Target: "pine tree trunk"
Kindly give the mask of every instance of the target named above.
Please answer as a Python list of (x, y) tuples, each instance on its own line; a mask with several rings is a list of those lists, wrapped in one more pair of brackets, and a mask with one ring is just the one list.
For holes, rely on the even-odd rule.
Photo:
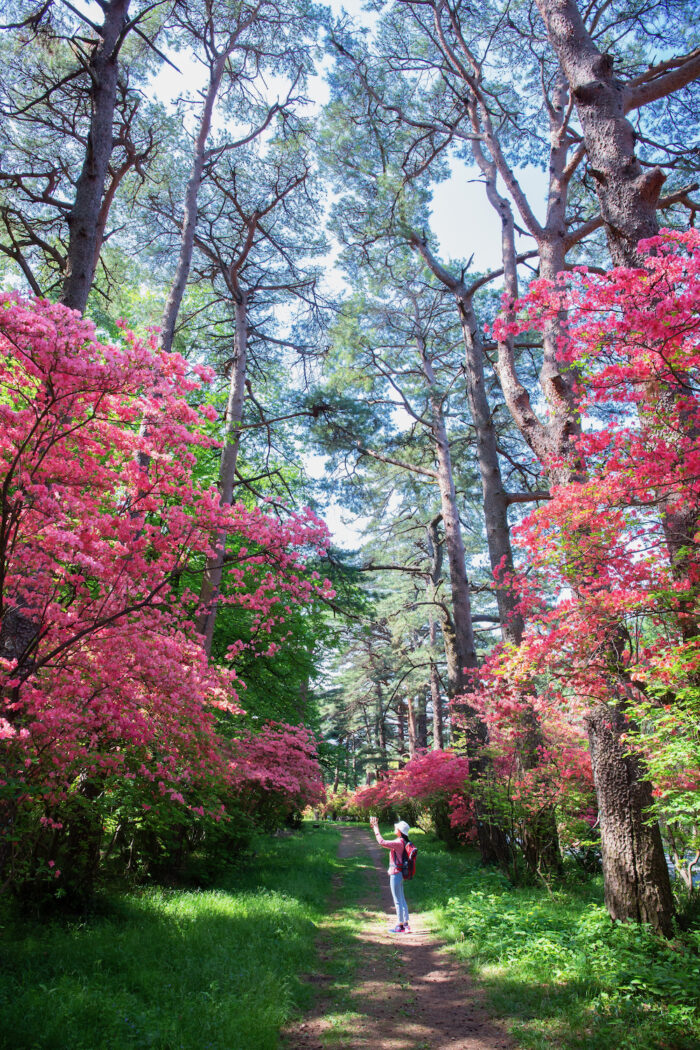
[(656, 214), (659, 195), (665, 176), (659, 167), (642, 168), (635, 154), (635, 130), (625, 115), (625, 88), (614, 74), (612, 56), (600, 52), (587, 30), (575, 0), (536, 0), (547, 34), (569, 84), (584, 135), (590, 172), (594, 179), (614, 265), (638, 265), (637, 245), (640, 239), (652, 236), (659, 231)]
[(198, 130), (194, 145), (192, 164), (185, 194), (180, 249), (176, 269), (165, 306), (161, 324), (160, 346), (169, 352), (172, 347), (177, 319), (189, 276), (194, 248), (197, 220), (197, 203), (206, 157), (206, 146), (210, 131), (214, 107), (224, 71), (226, 55), (221, 55), (212, 63), (207, 91), (205, 96)]
[(437, 464), (438, 485), (441, 503), (441, 513), (448, 559), (452, 605), (454, 658), (448, 664), (450, 696), (458, 695), (466, 690), (467, 679), (464, 671), (477, 667), (471, 609), (469, 583), (466, 567), (466, 559), (459, 516), (450, 450), (441, 402), (433, 392), (435, 381), (432, 365), (421, 344), (420, 349), (424, 374), (431, 391), (432, 430)]
[(383, 772), (388, 768), (387, 738), (386, 731), (386, 713), (384, 709), (383, 696), (383, 692), (381, 682), (376, 682), (376, 714), (375, 718), (376, 734), (380, 759), (380, 767)]
[(82, 169), (77, 181), (74, 203), (68, 216), (69, 239), (61, 302), (72, 309), (84, 313), (94, 278), (96, 261), (99, 255), (99, 233), (101, 225), (101, 209), (109, 162), (113, 148), (113, 126), (117, 87), (119, 50), (122, 42), (122, 34), (127, 22), (130, 0), (106, 0), (101, 5), (105, 17), (100, 30), (100, 39), (92, 53), (87, 67), (91, 82), (90, 96), (91, 116)]
[[(584, 134), (590, 171), (594, 178), (612, 261), (617, 266), (639, 266), (638, 241), (658, 233), (657, 206), (664, 175), (659, 167), (643, 168), (635, 154), (635, 130), (627, 119), (625, 87), (614, 73), (612, 56), (601, 53), (586, 28), (575, 0), (536, 0), (551, 43), (567, 79)], [(643, 816), (651, 801), (651, 788), (635, 755), (630, 757), (620, 739), (625, 717), (617, 708), (600, 707), (591, 712), (587, 721), (601, 821), (606, 904), (613, 918), (649, 922), (664, 933), (670, 933), (673, 907), (669, 878), (658, 824), (648, 824)], [(674, 572), (682, 576), (683, 549), (697, 532), (697, 516), (694, 510), (689, 513), (664, 512), (664, 531)], [(689, 68), (689, 79), (698, 74)]]
[(409, 756), (410, 760), (416, 756), (417, 733), (417, 729), (415, 713), (415, 708), (413, 698), (409, 696), (406, 701), (406, 705), (408, 718), (408, 736)]
[[(653, 236), (659, 231), (657, 212), (659, 195), (665, 176), (660, 167), (643, 168), (636, 155), (634, 127), (626, 117), (627, 95), (624, 84), (614, 75), (612, 56), (600, 52), (587, 30), (574, 0), (538, 0), (538, 6), (550, 40), (567, 78), (583, 130), (587, 153), (605, 227), (608, 245), (614, 265), (628, 267), (640, 266), (639, 240)], [(698, 525), (698, 515), (695, 509), (665, 509), (663, 517), (664, 534), (676, 579), (685, 580), (687, 567), (686, 551), (695, 541)], [(689, 608), (681, 624), (687, 641), (697, 633), (697, 621)], [(687, 398), (687, 391), (669, 388), (666, 397), (670, 404), (678, 397)], [(688, 80), (694, 79), (700, 71), (697, 58), (694, 63), (686, 63)]]
[(427, 697), (426, 692), (420, 691), (417, 697), (417, 712), (416, 727), (417, 735), (416, 740), (418, 749), (427, 749)]
[(433, 720), (433, 748), (437, 750), (443, 749), (444, 745), (444, 731), (443, 722), (442, 699), (438, 670), (435, 663), (432, 659), (430, 662), (430, 685)]
[(399, 765), (402, 765), (405, 759), (406, 749), (406, 726), (405, 701), (399, 700), (397, 707), (397, 748), (399, 756)]
[[(457, 296), (465, 348), (465, 367), (467, 395), (476, 435), (477, 458), (482, 486), (482, 493), (489, 557), (492, 571), (513, 572), (513, 559), (508, 518), (508, 501), (501, 474), (495, 427), (491, 410), (486, 393), (483, 360), (483, 346), (470, 296)], [(517, 597), (510, 588), (498, 587), (496, 596), (503, 641), (519, 644), (522, 639), (523, 619), (517, 608)]]
[[(219, 486), (222, 506), (230, 506), (233, 502), (236, 465), (240, 441), (240, 426), (243, 414), (247, 368), (247, 301), (245, 292), (241, 291), (235, 303), (235, 328), (234, 357), (231, 367), (229, 391), (225, 421), (225, 432), (219, 474)], [(214, 546), (217, 554), (208, 561), (203, 577), (200, 592), (200, 604), (203, 609), (197, 623), (207, 655), (211, 654), (225, 555), (226, 533), (216, 535)]]
[(622, 712), (615, 706), (599, 705), (586, 718), (600, 819), (605, 902), (612, 919), (649, 923), (666, 937), (672, 934), (673, 901), (668, 870), (657, 822), (647, 823), (652, 800), (651, 789), (639, 757), (629, 751), (629, 743), (622, 738), (629, 727)]

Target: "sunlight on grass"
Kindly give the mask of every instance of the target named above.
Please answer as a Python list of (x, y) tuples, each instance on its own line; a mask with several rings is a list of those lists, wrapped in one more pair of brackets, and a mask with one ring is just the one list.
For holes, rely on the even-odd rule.
[(309, 990), (300, 975), (316, 968), (315, 942), (336, 868), (335, 851), (340, 835), (336, 829), (323, 828), (286, 838), (261, 840), (254, 865), (231, 876), (224, 888), (202, 891), (151, 889), (104, 901), (102, 913), (87, 920), (41, 924), (21, 920), (7, 908), (3, 914), (3, 949), (0, 967), (0, 1047), (6, 1050), (109, 1050), (139, 1048), (166, 1050), (275, 1050), (279, 1027), (309, 1000)]
[(485, 986), (494, 1014), (511, 1019), (513, 1033), (527, 1050), (609, 1050), (697, 1050), (700, 1040), (698, 993), (700, 986), (700, 930), (684, 933), (668, 943), (643, 926), (612, 924), (603, 904), (601, 880), (576, 881), (550, 892), (542, 886), (512, 888), (500, 871), (480, 868), (476, 856), (463, 851), (449, 856), (426, 837), (421, 843), (421, 877), (412, 883), (412, 894), (417, 906), (430, 913), (437, 930)]

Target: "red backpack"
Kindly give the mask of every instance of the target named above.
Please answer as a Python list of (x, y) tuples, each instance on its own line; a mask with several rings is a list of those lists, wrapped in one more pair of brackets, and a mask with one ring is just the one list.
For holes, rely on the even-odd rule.
[(418, 851), (416, 846), (408, 840), (404, 845), (401, 868), (403, 879), (406, 880), (413, 878), (415, 874), (416, 863), (416, 859)]

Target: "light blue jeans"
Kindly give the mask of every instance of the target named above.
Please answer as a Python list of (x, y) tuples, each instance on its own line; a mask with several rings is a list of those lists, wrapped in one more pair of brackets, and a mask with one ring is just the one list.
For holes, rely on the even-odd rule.
[(395, 904), (397, 917), (399, 924), (409, 924), (409, 914), (404, 893), (404, 880), (402, 874), (397, 873), (389, 875), (390, 886), (393, 899)]

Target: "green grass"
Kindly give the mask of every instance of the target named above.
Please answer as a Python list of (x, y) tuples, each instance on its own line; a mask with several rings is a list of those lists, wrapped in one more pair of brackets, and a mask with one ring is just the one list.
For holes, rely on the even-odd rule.
[[(323, 919), (334, 873), (353, 869), (335, 858), (339, 829), (324, 827), (279, 839), (261, 839), (254, 865), (235, 873), (216, 890), (187, 891), (156, 888), (107, 899), (100, 914), (84, 921), (40, 923), (20, 919), (7, 905), (0, 919), (0, 1046), (5, 1050), (102, 1050), (275, 1050), (279, 1026), (310, 1002), (311, 991), (300, 975), (316, 970), (317, 924)], [(351, 973), (340, 930), (336, 937), (335, 971)]]
[(696, 929), (666, 942), (645, 928), (611, 923), (603, 904), (601, 880), (595, 879), (549, 891), (544, 887), (511, 888), (500, 872), (480, 868), (476, 855), (464, 851), (450, 856), (428, 838), (415, 837), (420, 850), (418, 873), (408, 892), (413, 909), (432, 912), (440, 932), (485, 986), (494, 1014), (510, 1019), (512, 1032), (527, 1050), (610, 1050), (696, 1050), (700, 1043), (700, 930)]
[[(367, 858), (340, 861), (335, 857), (341, 829), (325, 826), (278, 839), (260, 839), (256, 860), (211, 891), (151, 889), (104, 899), (99, 913), (86, 920), (43, 923), (21, 919), (6, 901), (0, 914), (0, 1050), (277, 1050), (279, 1026), (310, 1007), (317, 987), (323, 995), (332, 1024), (326, 1042), (347, 1039), (353, 1028), (352, 992), (362, 957), (356, 945), (362, 922), (356, 904), (375, 875)], [(645, 929), (609, 923), (598, 879), (552, 891), (537, 887), (512, 889), (498, 872), (481, 869), (475, 856), (464, 851), (449, 856), (429, 836), (415, 836), (420, 850), (417, 876), (407, 891), (411, 911), (431, 911), (441, 933), (483, 984), (495, 1016), (505, 1017), (525, 1050), (695, 1050), (700, 1042), (700, 930), (664, 942)], [(334, 875), (336, 879), (332, 921), (327, 914)], [(326, 974), (326, 981), (308, 981), (308, 975)]]

